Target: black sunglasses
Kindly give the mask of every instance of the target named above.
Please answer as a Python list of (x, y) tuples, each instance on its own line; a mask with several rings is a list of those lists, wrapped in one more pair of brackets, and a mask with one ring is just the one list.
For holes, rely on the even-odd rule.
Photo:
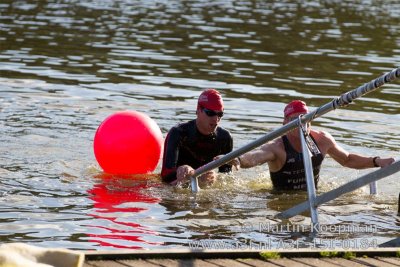
[(215, 112), (217, 111), (210, 110), (202, 107), (202, 109), (206, 115), (210, 117), (217, 116), (221, 118), (222, 116), (223, 118), (224, 113), (223, 111)]

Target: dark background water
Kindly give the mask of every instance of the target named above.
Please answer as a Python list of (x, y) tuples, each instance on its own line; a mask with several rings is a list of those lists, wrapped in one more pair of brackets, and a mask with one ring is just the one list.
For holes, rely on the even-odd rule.
[[(400, 4), (396, 1), (101, 1), (15, 1), (3, 0), (0, 5), (0, 241), (38, 243), (42, 245), (84, 249), (100, 249), (112, 247), (144, 248), (186, 246), (194, 240), (222, 241), (228, 244), (271, 241), (275, 247), (282, 241), (300, 240), (301, 246), (310, 247), (312, 243), (308, 232), (294, 233), (290, 231), (268, 232), (256, 226), (268, 223), (286, 224), (273, 218), (276, 213), (304, 199), (305, 194), (279, 195), (272, 193), (268, 170), (265, 166), (239, 172), (221, 179), (214, 187), (203, 192), (194, 203), (187, 190), (167, 187), (159, 182), (160, 165), (151, 177), (138, 177), (130, 179), (104, 178), (95, 160), (92, 149), (94, 133), (104, 119), (115, 112), (128, 109), (144, 112), (156, 121), (164, 136), (175, 123), (194, 118), (197, 97), (202, 90), (210, 87), (218, 89), (223, 94), (226, 110), (222, 125), (231, 131), (238, 148), (279, 127), (282, 119), (282, 109), (289, 100), (301, 98), (313, 109), (399, 66), (400, 58)], [(395, 82), (361, 98), (346, 108), (329, 113), (313, 122), (314, 127), (328, 131), (349, 151), (364, 154), (398, 157), (400, 141), (399, 114), (400, 109), (399, 82)], [(396, 214), (399, 178), (397, 174), (378, 182), (380, 195), (371, 198), (365, 188), (320, 207), (322, 222), (331, 225), (372, 225), (378, 228), (373, 234), (360, 231), (346, 235), (328, 231), (320, 234), (319, 238), (349, 238), (354, 242), (374, 238), (380, 243), (399, 235), (399, 219)], [(321, 192), (326, 191), (368, 172), (344, 169), (328, 157), (323, 166)], [(309, 224), (309, 219), (304, 217), (290, 223)]]

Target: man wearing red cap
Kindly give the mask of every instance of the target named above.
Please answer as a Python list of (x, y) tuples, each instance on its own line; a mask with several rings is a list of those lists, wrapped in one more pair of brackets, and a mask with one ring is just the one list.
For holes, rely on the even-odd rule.
[[(196, 114), (197, 116), (195, 120), (179, 124), (171, 128), (166, 137), (164, 147), (163, 161), (161, 175), (163, 181), (174, 185), (187, 182), (190, 176), (194, 174), (194, 169), (212, 161), (218, 155), (225, 154), (231, 152), (233, 147), (233, 141), (229, 132), (223, 128), (219, 126), (224, 110), (223, 101), (219, 92), (213, 89), (207, 89), (201, 93), (198, 99)], [(215, 181), (216, 174), (213, 170), (202, 175), (199, 179), (200, 185), (208, 185)], [(219, 168), (219, 172), (231, 172), (231, 166), (227, 164)]]
[[(283, 136), (263, 145), (258, 149), (247, 153), (230, 162), (237, 167), (248, 168), (265, 163), (269, 166), (270, 175), (274, 188), (280, 190), (306, 190), (306, 182), (305, 173), (301, 149), (301, 143), (298, 129), (296, 128)], [(307, 126), (308, 136), (307, 141), (312, 148), (312, 161), (315, 184), (317, 186), (319, 178), (319, 174), (322, 162), (327, 154), (343, 166), (356, 169), (359, 169), (388, 166), (394, 162), (394, 158), (368, 157), (348, 152), (337, 144), (334, 138), (328, 133), (324, 131), (311, 130), (311, 128)], [(298, 100), (294, 100), (287, 105), (284, 110), (284, 118), (283, 125), (295, 119), (300, 115), (308, 113), (308, 108), (305, 102)]]

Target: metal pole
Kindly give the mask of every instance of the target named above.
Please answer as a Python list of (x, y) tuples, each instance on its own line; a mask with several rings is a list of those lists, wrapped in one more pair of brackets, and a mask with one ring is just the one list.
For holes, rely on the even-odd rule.
[[(397, 68), (353, 90), (346, 93), (313, 111), (306, 114), (302, 117), (302, 123), (307, 123), (320, 116), (339, 107), (347, 105), (357, 98), (378, 88), (386, 83), (392, 82), (400, 76), (400, 68)], [(289, 131), (297, 127), (297, 121), (293, 121), (272, 132), (267, 134), (256, 140), (238, 149), (233, 151), (218, 159), (196, 169), (194, 174), (190, 179), (197, 179), (197, 176), (209, 171), (229, 162), (235, 158), (262, 145), (263, 144), (276, 138), (283, 135)], [(192, 192), (197, 192), (199, 188), (197, 187), (192, 187)], [(191, 185), (195, 186), (195, 182), (191, 183)]]
[(190, 181), (192, 192), (198, 192), (200, 189), (198, 184), (198, 180), (196, 176), (192, 176), (191, 178), (190, 176)]
[[(307, 190), (308, 196), (308, 200), (311, 216), (313, 226), (318, 225), (318, 216), (317, 207), (315, 203), (316, 197), (316, 193), (314, 180), (313, 169), (311, 158), (311, 154), (305, 139), (304, 134), (307, 134), (307, 132), (304, 132), (300, 123), (301, 115), (298, 119), (299, 127), (299, 132), (301, 143), (303, 160), (305, 171)], [(307, 131), (307, 126), (305, 123), (305, 131)]]
[[(377, 181), (388, 176), (392, 175), (400, 170), (400, 161), (397, 161), (392, 164), (384, 168), (382, 168), (365, 175), (358, 178), (330, 191), (316, 197), (316, 205), (318, 206), (322, 204), (332, 200), (344, 194), (348, 193), (368, 184), (372, 182)], [(308, 202), (306, 201), (276, 215), (277, 218), (289, 218), (307, 210), (308, 206)]]
[(373, 195), (377, 195), (377, 182), (376, 181), (369, 184), (370, 190), (370, 194)]

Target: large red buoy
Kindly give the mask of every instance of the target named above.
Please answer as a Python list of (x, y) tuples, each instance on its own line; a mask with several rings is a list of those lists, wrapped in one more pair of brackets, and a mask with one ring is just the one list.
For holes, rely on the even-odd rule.
[(97, 129), (94, 139), (94, 153), (97, 161), (104, 171), (111, 174), (147, 174), (152, 172), (156, 168), (161, 155), (163, 140), (162, 134), (160, 129), (156, 122), (146, 115), (136, 111), (122, 111), (111, 115), (104, 120)]

